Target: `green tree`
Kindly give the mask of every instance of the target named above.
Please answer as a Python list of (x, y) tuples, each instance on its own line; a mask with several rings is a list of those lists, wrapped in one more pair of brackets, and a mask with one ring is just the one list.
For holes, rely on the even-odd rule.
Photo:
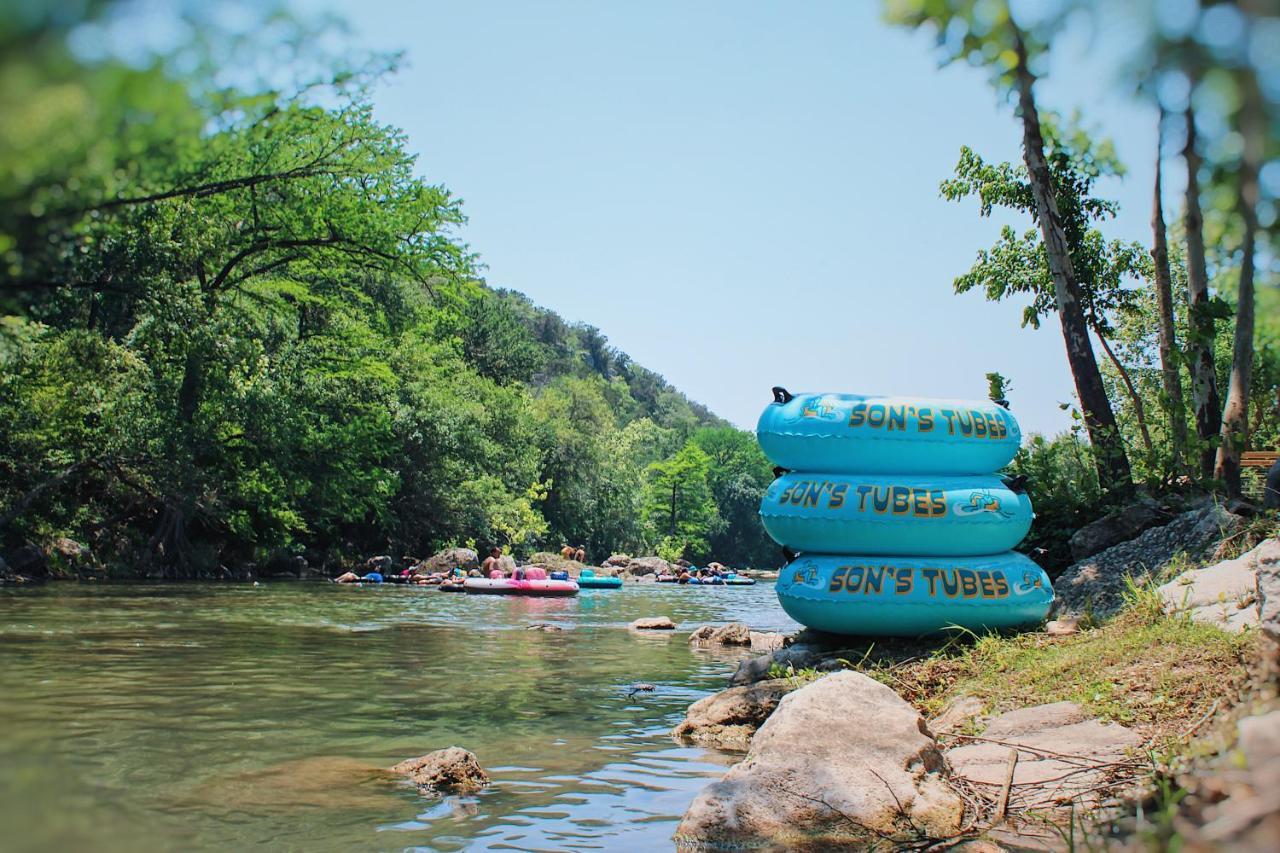
[(720, 522), (708, 479), (711, 459), (696, 444), (688, 443), (669, 459), (649, 466), (647, 514), (660, 539), (659, 554), (701, 558), (708, 554), (709, 538), (716, 532)]

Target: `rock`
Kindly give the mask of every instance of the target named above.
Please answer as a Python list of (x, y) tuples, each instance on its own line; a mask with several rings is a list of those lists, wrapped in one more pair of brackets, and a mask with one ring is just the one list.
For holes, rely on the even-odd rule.
[(1044, 632), (1051, 636), (1069, 636), (1079, 633), (1079, 619), (1075, 617), (1063, 617), (1065, 618), (1049, 621), (1044, 627)]
[(536, 623), (527, 627), (527, 629), (525, 630), (546, 632), (550, 633), (563, 632), (565, 628), (549, 623)]
[(721, 781), (711, 784), (696, 797), (675, 832), (682, 845), (725, 846), (738, 848), (775, 846), (798, 850), (863, 849), (871, 843), (951, 837), (960, 831), (965, 805), (944, 781), (945, 762), (918, 713), (889, 688), (857, 672), (831, 674), (785, 696), (752, 739), (746, 760), (732, 767)]
[(1111, 769), (1092, 765), (1125, 760), (1128, 750), (1138, 747), (1143, 741), (1138, 734), (1118, 724), (1103, 724), (1091, 718), (1076, 703), (1060, 702), (1015, 710), (997, 717), (986, 728), (981, 737), (1002, 743), (976, 742), (948, 749), (946, 756), (955, 775), (969, 782), (980, 795), (992, 800), (997, 799), (1006, 775), (1010, 744), (1028, 748), (1019, 752), (1009, 804), (1009, 809), (1026, 810), (1049, 809), (1072, 801), (1076, 808), (1091, 808), (1099, 802), (1103, 792), (1096, 789), (1111, 776)]
[[(1277, 539), (1271, 539), (1266, 541), (1251, 553), (1257, 554), (1255, 567), (1256, 581), (1256, 594), (1258, 601), (1260, 630), (1270, 641), (1274, 650), (1280, 647), (1280, 558), (1275, 553)], [(1257, 553), (1265, 546), (1269, 546), (1269, 550), (1263, 553)]]
[(958, 698), (952, 702), (935, 718), (928, 723), (929, 729), (935, 736), (946, 735), (961, 731), (968, 726), (970, 722), (979, 718), (985, 713), (984, 703), (975, 696), (966, 695)]
[(301, 555), (293, 556), (286, 553), (277, 553), (265, 562), (258, 570), (258, 574), (263, 578), (276, 577), (301, 577), (307, 573), (309, 569), (308, 561)]
[(394, 561), (389, 555), (380, 555), (368, 558), (365, 563), (365, 569), (369, 571), (376, 571), (380, 573), (386, 573), (390, 571), (394, 565)]
[(1188, 613), (1193, 620), (1215, 625), (1229, 631), (1237, 632), (1259, 625), (1259, 609), (1255, 605), (1259, 596), (1258, 564), (1264, 560), (1274, 566), (1280, 559), (1280, 541), (1270, 539), (1236, 559), (1226, 560), (1209, 567), (1189, 570), (1158, 589), (1167, 611)]
[(1267, 509), (1280, 509), (1280, 459), (1276, 460), (1269, 469), (1265, 479), (1263, 505)]
[(49, 576), (48, 561), (44, 552), (39, 548), (30, 544), (22, 546), (10, 553), (7, 561), (9, 570), (13, 575), (24, 580), (43, 580)]
[(447, 572), (454, 568), (461, 568), (465, 571), (479, 568), (480, 563), (478, 554), (475, 550), (468, 548), (449, 548), (436, 553), (422, 562), (418, 569), (425, 574), (441, 572)]
[(1187, 833), (1195, 841), (1205, 841), (1206, 845), (1194, 845), (1191, 849), (1217, 849), (1237, 851), (1274, 851), (1280, 836), (1280, 710), (1273, 710), (1268, 713), (1247, 717), (1239, 721), (1236, 751), (1243, 768), (1232, 771), (1232, 778), (1227, 786), (1229, 793), (1223, 800), (1205, 810), (1203, 826)]
[(789, 667), (794, 670), (829, 667), (831, 670), (843, 667), (833, 657), (826, 654), (821, 649), (805, 644), (797, 643), (763, 656), (741, 661), (729, 682), (730, 686), (739, 686), (754, 683), (772, 677), (771, 673), (775, 666), (781, 669)]
[(1097, 617), (1112, 616), (1122, 608), (1127, 578), (1142, 585), (1157, 576), (1176, 555), (1184, 553), (1194, 560), (1202, 560), (1218, 541), (1240, 524), (1240, 519), (1215, 505), (1181, 514), (1165, 526), (1147, 530), (1131, 541), (1116, 545), (1071, 566), (1054, 582), (1056, 616), (1080, 616), (1090, 611)]
[(706, 745), (732, 749), (746, 750), (752, 736), (777, 706), (782, 697), (793, 689), (791, 682), (785, 679), (765, 680), (749, 686), (730, 688), (699, 700), (689, 707), (684, 720), (672, 732), (676, 738)]
[(1078, 562), (1120, 543), (1130, 541), (1149, 528), (1169, 522), (1170, 514), (1151, 498), (1143, 498), (1134, 503), (1109, 513), (1101, 518), (1077, 530), (1070, 539), (1069, 544), (1073, 560)]
[(722, 626), (702, 626), (693, 632), (689, 638), (691, 642), (702, 644), (743, 645), (752, 646), (751, 629), (745, 623), (735, 622)]
[(488, 785), (490, 780), (473, 753), (459, 747), (449, 747), (398, 763), (389, 769), (393, 773), (405, 775), (422, 790), (431, 792), (460, 793), (474, 792)]
[(674, 630), (676, 625), (670, 618), (663, 616), (658, 617), (647, 617), (638, 619), (629, 624), (630, 630)]
[(751, 631), (749, 635), (751, 649), (757, 651), (773, 652), (784, 648), (789, 642), (789, 636), (776, 632), (763, 632)]
[(633, 579), (637, 582), (644, 583), (656, 583), (657, 579), (656, 575), (648, 574), (650, 575), (643, 575)]
[(505, 573), (510, 574), (516, 570), (517, 564), (514, 558), (509, 555), (501, 555), (497, 561), (497, 568)]
[(674, 573), (674, 566), (661, 558), (654, 556), (635, 558), (624, 555), (613, 555), (604, 562), (601, 567), (615, 569), (618, 576), (630, 576), (639, 578), (647, 575), (670, 574)]
[(602, 563), (602, 567), (620, 567), (628, 565), (632, 558), (625, 554), (613, 554)]

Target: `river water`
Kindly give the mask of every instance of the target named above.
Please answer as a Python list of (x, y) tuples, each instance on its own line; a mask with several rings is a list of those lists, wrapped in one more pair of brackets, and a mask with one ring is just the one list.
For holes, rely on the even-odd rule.
[[(689, 703), (723, 686), (741, 652), (690, 649), (686, 634), (699, 624), (744, 621), (761, 630), (794, 630), (767, 583), (738, 588), (629, 585), (620, 591), (585, 591), (573, 599), (528, 599), (461, 595), (420, 588), (280, 583), (260, 585), (50, 585), (40, 589), (0, 589), (0, 850), (223, 850), (265, 845), (296, 850), (664, 850), (691, 798), (738, 756), (678, 745), (668, 735)], [(494, 782), (477, 796), (426, 799), (411, 787), (369, 771), (452, 744), (474, 751)], [(680, 625), (676, 631), (642, 635), (625, 629), (637, 617), (667, 614)], [(526, 630), (540, 621), (564, 627), (558, 634)], [(657, 690), (627, 695), (636, 682), (652, 683)]]

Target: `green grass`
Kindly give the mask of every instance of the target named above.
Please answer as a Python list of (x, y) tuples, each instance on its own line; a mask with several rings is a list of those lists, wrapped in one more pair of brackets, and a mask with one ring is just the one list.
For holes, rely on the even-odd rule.
[(993, 713), (1044, 703), (1074, 701), (1096, 716), (1134, 727), (1154, 746), (1175, 739), (1213, 707), (1213, 703), (1246, 678), (1244, 661), (1256, 640), (1256, 634), (1231, 635), (1181, 616), (1165, 616), (1154, 589), (1132, 587), (1125, 611), (1109, 622), (1068, 637), (1051, 637), (1040, 632), (1010, 636), (988, 635), (950, 644), (920, 659), (897, 663), (880, 663), (865, 672), (892, 687), (931, 718), (959, 696), (976, 696)]

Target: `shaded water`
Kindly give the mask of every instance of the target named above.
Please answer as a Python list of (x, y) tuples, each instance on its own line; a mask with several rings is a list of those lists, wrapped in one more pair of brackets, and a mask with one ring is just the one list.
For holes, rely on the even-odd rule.
[[(793, 630), (768, 583), (746, 588), (684, 588), (636, 584), (617, 591), (586, 591), (574, 599), (527, 599), (447, 594), (428, 589), (284, 583), (256, 587), (215, 585), (117, 586), (54, 585), (38, 590), (0, 589), (0, 845), (8, 850), (94, 849), (99, 850), (225, 849), (259, 845), (297, 849), (564, 850), (670, 849), (675, 824), (697, 791), (735, 757), (673, 743), (668, 734), (690, 702), (721, 687), (739, 653), (690, 650), (686, 633), (698, 624), (742, 620), (761, 630)], [(451, 744), (473, 750), (495, 783), (477, 796), (427, 800), (407, 786), (368, 771)], [(631, 619), (668, 614), (681, 628), (655, 636), (627, 632)], [(563, 633), (527, 631), (537, 621), (561, 625)], [(653, 682), (657, 691), (627, 696), (634, 682)]]

